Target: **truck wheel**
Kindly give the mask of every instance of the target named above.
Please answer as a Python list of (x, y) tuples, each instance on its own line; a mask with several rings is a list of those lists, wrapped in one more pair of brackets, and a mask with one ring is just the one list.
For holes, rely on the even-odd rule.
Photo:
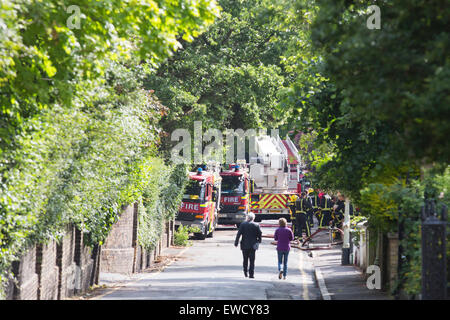
[(209, 227), (207, 226), (206, 225), (203, 233), (197, 233), (196, 235), (197, 239), (201, 240), (205, 240), (205, 239), (208, 235), (208, 233)]
[(204, 233), (195, 233), (195, 235), (196, 239), (201, 240), (205, 240), (206, 236)]

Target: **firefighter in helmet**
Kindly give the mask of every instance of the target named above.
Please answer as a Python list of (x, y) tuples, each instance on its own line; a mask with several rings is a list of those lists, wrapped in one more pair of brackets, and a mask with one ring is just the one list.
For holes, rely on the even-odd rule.
[(337, 226), (335, 227), (341, 228), (344, 217), (345, 207), (345, 199), (343, 195), (339, 193), (338, 196), (337, 200), (334, 206), (333, 207), (333, 226)]
[(308, 199), (311, 205), (311, 209), (307, 212), (309, 224), (310, 224), (310, 228), (313, 228), (314, 226), (314, 221), (313, 219), (314, 215), (318, 214), (319, 206), (319, 199), (317, 193), (314, 189), (310, 188), (308, 191)]
[(289, 197), (289, 201), (288, 205), (290, 213), (290, 220), (291, 220), (294, 233), (295, 235), (296, 214), (295, 216), (296, 206), (297, 195), (292, 195)]
[[(344, 218), (345, 208), (345, 196), (339, 192), (336, 203), (333, 207), (333, 226), (334, 226), (342, 230)], [(353, 206), (350, 202), (349, 211), (349, 215), (353, 217)], [(337, 233), (337, 238), (340, 239), (340, 233)]]
[(310, 200), (311, 204), (314, 210), (314, 214), (318, 222), (318, 224), (320, 223), (321, 215), (321, 207), (320, 205), (322, 197), (320, 196), (323, 196), (320, 190), (318, 189), (313, 189), (315, 190), (311, 193)]
[(311, 205), (307, 198), (306, 192), (302, 192), (301, 197), (297, 199), (296, 203), (295, 218), (295, 230), (294, 235), (301, 238), (304, 231), (307, 237), (311, 237), (310, 226), (307, 216), (307, 212), (311, 209)]
[(327, 195), (323, 195), (320, 199), (320, 213), (321, 211), (319, 222), (319, 228), (325, 228), (329, 227), (332, 221), (332, 210), (333, 204), (331, 198)]

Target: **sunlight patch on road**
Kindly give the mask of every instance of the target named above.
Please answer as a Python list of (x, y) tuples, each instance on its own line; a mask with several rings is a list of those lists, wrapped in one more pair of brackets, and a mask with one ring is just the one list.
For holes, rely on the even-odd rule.
[(310, 300), (309, 295), (307, 283), (307, 275), (303, 268), (303, 252), (299, 252), (299, 269), (301, 273), (302, 282), (303, 290), (303, 299), (306, 300)]

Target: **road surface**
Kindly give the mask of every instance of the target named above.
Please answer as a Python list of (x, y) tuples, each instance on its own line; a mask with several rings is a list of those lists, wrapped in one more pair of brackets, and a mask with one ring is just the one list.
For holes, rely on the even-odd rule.
[[(256, 253), (255, 270), (255, 279), (245, 278), (242, 269), (242, 254), (239, 248), (234, 247), (234, 240), (238, 229), (231, 227), (221, 227), (214, 232), (214, 237), (203, 240), (194, 240), (193, 246), (183, 249), (178, 249), (179, 258), (160, 272), (141, 273), (137, 279), (115, 289), (110, 289), (96, 298), (105, 300), (140, 299), (156, 299), (175, 300), (180, 299), (187, 300), (191, 299), (202, 300), (247, 300), (251, 299), (266, 300), (312, 300), (319, 299), (320, 294), (314, 280), (314, 270), (309, 258), (305, 252), (292, 248), (288, 259), (288, 275), (286, 280), (278, 279), (276, 246), (270, 243), (273, 239), (265, 238)], [(271, 227), (262, 227), (263, 234), (272, 234), (275, 228)], [(265, 221), (260, 224), (275, 223)]]

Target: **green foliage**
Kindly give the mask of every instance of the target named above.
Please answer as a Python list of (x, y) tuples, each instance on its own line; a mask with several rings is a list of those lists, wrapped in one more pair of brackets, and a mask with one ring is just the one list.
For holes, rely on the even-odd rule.
[(174, 245), (177, 246), (188, 246), (189, 244), (189, 234), (188, 227), (187, 227), (180, 225), (177, 230), (174, 234)]
[[(113, 64), (109, 70), (106, 85), (96, 89), (96, 97), (89, 109), (83, 105), (78, 109), (67, 110), (57, 107), (47, 110), (30, 122), (31, 129), (16, 139), (18, 148), (4, 151), (2, 165), (3, 180), (0, 201), (0, 213), (1, 271), (4, 278), (11, 262), (30, 244), (61, 236), (65, 225), (73, 223), (83, 230), (88, 244), (103, 243), (113, 223), (117, 221), (122, 205), (139, 201), (140, 205), (140, 243), (147, 248), (152, 248), (161, 234), (163, 221), (173, 217), (181, 198), (186, 180), (186, 169), (182, 166), (169, 166), (156, 156), (155, 150), (158, 139), (158, 129), (155, 125), (161, 116), (162, 107), (148, 92), (141, 89), (136, 76), (140, 69), (129, 70), (120, 64)], [(7, 167), (14, 160), (15, 166)]]
[[(404, 268), (401, 273), (399, 284), (408, 295), (416, 295), (420, 290), (420, 210), (426, 190), (435, 198), (442, 191), (444, 196), (439, 205), (447, 203), (449, 150), (448, 139), (450, 127), (447, 120), (449, 113), (449, 57), (444, 53), (450, 46), (448, 28), (450, 15), (449, 8), (440, 1), (376, 1), (381, 10), (381, 30), (369, 30), (366, 25), (369, 4), (365, 1), (323, 0), (313, 1), (297, 0), (295, 5), (300, 9), (291, 21), (310, 23), (310, 28), (299, 34), (299, 41), (293, 44), (285, 56), (286, 67), (296, 71), (296, 78), (282, 94), (282, 99), (278, 107), (280, 113), (287, 113), (285, 129), (302, 132), (300, 151), (310, 167), (314, 185), (325, 190), (339, 190), (350, 196), (369, 222), (369, 227), (386, 232), (396, 231), (399, 222), (406, 224), (405, 237), (402, 244), (406, 250)], [(426, 167), (432, 167), (431, 172), (423, 173)]]
[[(366, 188), (361, 191), (362, 196), (359, 203), (362, 215), (367, 217), (372, 230), (380, 230), (385, 233), (390, 232), (397, 232), (399, 223), (402, 223), (404, 227), (404, 237), (400, 244), (404, 250), (404, 254), (402, 258), (402, 269), (395, 287), (391, 288), (392, 292), (400, 289), (411, 297), (417, 296), (421, 290), (421, 209), (424, 203), (423, 200), (426, 193), (438, 200), (438, 205), (437, 210), (440, 215), (441, 206), (445, 204), (448, 207), (450, 203), (447, 192), (450, 187), (450, 169), (448, 166), (446, 170), (443, 174), (436, 175), (431, 171), (425, 171), (424, 176), (422, 180), (414, 179), (408, 184), (404, 181), (397, 180), (391, 184), (369, 184)], [(442, 191), (444, 197), (441, 199), (437, 199)], [(450, 242), (447, 245), (447, 253), (450, 252)]]
[(181, 38), (190, 41), (202, 31), (218, 14), (218, 8), (213, 0), (209, 1), (203, 0), (193, 2), (189, 0), (125, 1), (119, 0), (94, 2), (85, 0), (76, 2), (80, 11), (79, 28), (71, 28), (70, 23), (76, 20), (72, 12), (68, 13), (69, 2), (62, 0), (36, 1), (14, 1), (6, 0), (1, 3), (0, 17), (2, 22), (2, 30), (0, 38), (0, 101), (2, 118), (1, 125), (3, 129), (1, 133), (2, 143), (8, 143), (16, 125), (22, 123), (23, 119), (39, 112), (56, 102), (67, 107), (73, 103), (74, 96), (85, 84), (92, 85), (98, 77), (103, 75), (108, 61), (137, 55), (142, 60), (147, 60), (153, 68), (180, 46)]
[[(0, 245), (2, 249), (0, 271), (4, 274), (13, 260), (32, 243), (45, 241), (52, 238), (59, 239), (67, 223), (73, 223), (85, 232), (87, 244), (102, 243), (111, 227), (116, 220), (121, 206), (137, 199), (143, 173), (142, 165), (150, 154), (154, 153), (157, 131), (153, 124), (159, 120), (159, 103), (150, 95), (132, 82), (135, 70), (123, 71), (121, 64), (111, 64), (108, 73), (114, 73), (115, 67), (122, 72), (115, 74), (117, 83), (105, 84), (87, 92), (89, 106), (78, 99), (70, 110), (56, 105), (28, 119), (14, 138), (14, 148), (3, 149), (0, 165), (1, 182), (0, 211)], [(116, 93), (115, 85), (122, 82), (131, 84), (120, 94)]]
[[(66, 11), (71, 3), (63, 0), (35, 1), (23, 0), (5, 0), (0, 3), (0, 259), (0, 282), (5, 281), (11, 262), (32, 244), (50, 239), (59, 239), (68, 223), (73, 223), (84, 232), (88, 244), (102, 244), (123, 206), (139, 200), (142, 211), (142, 225), (158, 236), (158, 227), (166, 218), (173, 217), (176, 204), (169, 205), (170, 200), (179, 201), (186, 178), (185, 169), (164, 164), (156, 153), (160, 133), (159, 122), (166, 110), (149, 91), (142, 88), (142, 80), (179, 47), (181, 41), (190, 41), (218, 16), (219, 8), (214, 0), (100, 1), (78, 1), (79, 22), (74, 11)], [(155, 182), (156, 186), (153, 190), (148, 182)], [(77, 23), (79, 27), (71, 28), (70, 23)]]
[(183, 247), (192, 245), (192, 241), (189, 241), (189, 237), (191, 233), (194, 233), (199, 231), (197, 227), (193, 227), (180, 225), (177, 230), (174, 234), (174, 245), (177, 246), (183, 246)]
[[(285, 115), (275, 115), (275, 106), (279, 101), (279, 92), (288, 86), (292, 78), (292, 72), (287, 71), (284, 67), (281, 56), (289, 47), (291, 37), (295, 36), (298, 28), (293, 24), (283, 29), (278, 19), (290, 11), (289, 1), (271, 1), (249, 0), (244, 1), (222, 0), (218, 2), (223, 9), (221, 16), (216, 22), (208, 27), (207, 31), (191, 43), (183, 43), (183, 49), (179, 50), (161, 66), (155, 76), (149, 76), (146, 83), (147, 88), (155, 90), (155, 94), (169, 109), (168, 115), (163, 118), (162, 123), (164, 130), (169, 134), (177, 128), (187, 128), (191, 131), (193, 121), (202, 120), (203, 128), (232, 129), (265, 128), (276, 125)], [(168, 138), (164, 144), (164, 148), (170, 148), (171, 144)]]
[[(321, 165), (331, 160), (333, 153), (333, 147), (329, 143), (325, 143), (319, 144), (318, 141), (319, 137), (316, 131), (312, 130), (311, 132), (299, 132), (296, 136), (298, 139), (295, 139), (298, 146), (298, 150), (307, 169), (312, 172), (315, 172), (316, 169), (320, 169)], [(320, 180), (316, 182), (320, 185)]]
[(385, 141), (390, 147), (375, 158), (386, 157), (384, 161), (404, 160), (437, 161), (449, 161), (448, 144), (449, 126), (445, 119), (449, 112), (449, 75), (450, 59), (444, 53), (450, 46), (449, 33), (445, 27), (449, 22), (449, 8), (440, 1), (383, 1), (377, 2), (382, 14), (381, 30), (370, 30), (366, 26), (368, 4), (363, 1), (350, 2), (325, 0), (317, 2), (320, 8), (313, 27), (312, 36), (314, 44), (320, 49), (324, 59), (324, 76), (329, 77), (337, 88), (342, 99), (341, 110), (346, 112), (347, 122), (351, 128), (353, 122), (359, 123), (359, 133), (366, 137), (369, 147), (373, 147), (373, 143)]
[(370, 30), (366, 26), (368, 4), (362, 0), (354, 2), (321, 0), (314, 2), (299, 0), (295, 2), (299, 8), (296, 21), (306, 23), (312, 21), (311, 27), (299, 35), (300, 40), (294, 44), (285, 59), (287, 66), (296, 70), (297, 77), (289, 89), (283, 92), (283, 98), (278, 108), (287, 114), (286, 127), (308, 133), (315, 132), (314, 151), (326, 148), (329, 154), (314, 164), (316, 184), (344, 191), (355, 199), (359, 199), (359, 192), (370, 183), (384, 182), (400, 175), (405, 178), (409, 168), (417, 172), (420, 166), (427, 163), (443, 164), (442, 170), (448, 160), (448, 143), (449, 125), (444, 120), (448, 114), (448, 56), (441, 54), (449, 45), (448, 34), (444, 27), (448, 22), (448, 16), (443, 13), (441, 2), (405, 1), (376, 3), (381, 7), (382, 30)]
[[(335, 184), (350, 191), (355, 198), (364, 185), (364, 180), (374, 180), (377, 176), (384, 180), (387, 171), (398, 171), (404, 166), (416, 168), (421, 164), (434, 161), (445, 163), (448, 159), (448, 143), (449, 125), (442, 120), (448, 112), (448, 95), (443, 94), (449, 82), (444, 80), (448, 67), (448, 57), (439, 53), (449, 46), (448, 32), (443, 31), (448, 17), (442, 14), (442, 8), (439, 1), (431, 2), (417, 1), (413, 3), (402, 1), (392, 3), (385, 1), (378, 3), (382, 13), (382, 30), (370, 30), (365, 26), (367, 3), (360, 1), (352, 3), (341, 1), (318, 1), (319, 9), (313, 24), (311, 35), (314, 47), (323, 58), (318, 70), (327, 80), (315, 95), (322, 100), (320, 104), (305, 103), (306, 109), (305, 115), (325, 139), (335, 144), (335, 155), (321, 171), (322, 178), (328, 182), (333, 175)], [(398, 45), (400, 38), (403, 45)]]
[[(376, 1), (381, 10), (381, 30), (371, 30), (366, 27), (368, 2), (362, 1), (326, 0), (218, 0), (224, 11), (218, 20), (219, 8), (214, 0), (98, 1), (79, 1), (81, 28), (69, 29), (68, 0), (3, 0), (0, 5), (0, 277), (3, 282), (11, 264), (30, 244), (60, 238), (66, 225), (71, 222), (84, 231), (87, 244), (103, 243), (123, 204), (138, 202), (140, 215), (138, 241), (145, 248), (152, 249), (158, 240), (165, 220), (175, 217), (186, 181), (186, 167), (167, 164), (157, 152), (170, 148), (167, 137), (176, 128), (192, 128), (192, 121), (203, 120), (203, 128), (263, 128), (279, 126), (281, 132), (299, 132), (300, 151), (313, 174), (313, 184), (325, 190), (339, 190), (350, 196), (372, 228), (385, 232), (396, 231), (399, 222), (404, 222), (406, 236), (402, 244), (406, 251), (399, 286), (412, 297), (420, 291), (420, 244), (419, 215), (423, 197), (441, 198), (438, 203), (449, 205), (450, 174), (448, 164), (450, 60), (447, 53), (450, 45), (448, 29), (450, 13), (443, 1)], [(175, 241), (186, 245), (189, 229), (180, 228)]]
[(145, 183), (143, 193), (139, 201), (139, 218), (138, 241), (141, 246), (148, 250), (154, 249), (158, 242), (163, 231), (165, 221), (174, 217), (179, 207), (183, 194), (184, 188), (187, 182), (187, 168), (183, 165), (171, 166), (171, 167), (164, 165), (163, 160), (158, 158), (149, 159), (145, 167), (148, 174), (141, 180)]
[(188, 170), (187, 166), (183, 164), (179, 164), (171, 167), (171, 170), (168, 182), (162, 190), (162, 201), (161, 205), (164, 209), (166, 219), (173, 219), (178, 211), (179, 209), (179, 204), (181, 203), (184, 193), (184, 189), (188, 181), (187, 176)]

